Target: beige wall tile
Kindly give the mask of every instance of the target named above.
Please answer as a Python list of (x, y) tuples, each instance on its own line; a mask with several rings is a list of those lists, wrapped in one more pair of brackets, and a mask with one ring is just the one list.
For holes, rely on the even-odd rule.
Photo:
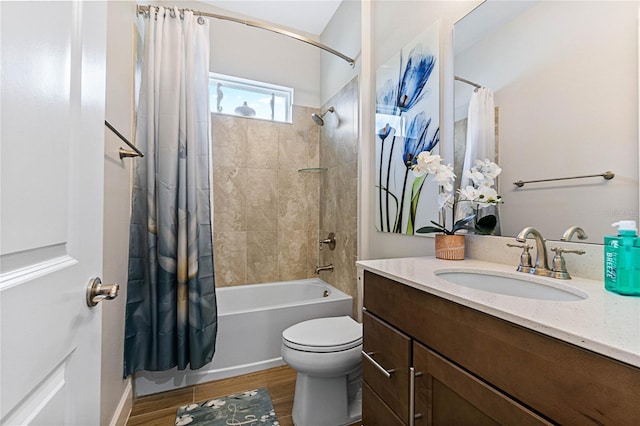
[(278, 165), (280, 170), (291, 169), (296, 170), (302, 168), (312, 167), (309, 155), (311, 151), (309, 139), (312, 135), (308, 132), (301, 131), (292, 127), (284, 127), (279, 129), (278, 150)]
[(305, 185), (306, 203), (305, 229), (317, 232), (319, 227), (320, 213), (320, 185), (321, 177), (324, 172), (320, 173), (299, 173)]
[(279, 279), (283, 281), (289, 280), (302, 279), (307, 277), (307, 261), (306, 257), (308, 241), (305, 230), (281, 230), (278, 234), (278, 263)]
[(247, 232), (247, 284), (256, 283), (275, 282), (279, 280), (278, 267), (278, 232)]
[(247, 232), (214, 232), (214, 263), (216, 286), (221, 287), (246, 284), (247, 246)]
[(303, 230), (307, 229), (306, 222), (308, 215), (308, 195), (306, 191), (305, 179), (312, 178), (312, 174), (306, 173), (300, 173), (296, 169), (278, 170), (278, 191), (279, 197), (278, 201), (279, 223), (279, 231)]
[(244, 174), (243, 170), (238, 168), (213, 167), (213, 194), (214, 216), (214, 232), (246, 231), (247, 227), (246, 206), (246, 199), (245, 194), (246, 188)]
[(315, 270), (316, 266), (321, 266), (319, 259), (319, 243), (321, 236), (316, 226), (316, 229), (311, 229), (307, 231), (307, 259), (307, 265), (306, 276), (309, 278), (317, 277)]
[(247, 137), (248, 119), (236, 117), (212, 114), (211, 133), (212, 131), (212, 154), (214, 167), (242, 167), (246, 166), (247, 158)]
[(323, 173), (320, 194), (320, 227), (334, 233), (337, 226), (337, 199), (338, 195), (337, 180), (337, 168), (333, 167)]
[(247, 148), (246, 165), (253, 169), (272, 169), (274, 170), (278, 168), (278, 136), (280, 127), (291, 126), (287, 124), (269, 122), (257, 120), (248, 120), (247, 139)]
[(247, 231), (269, 231), (274, 232), (278, 230), (278, 222), (279, 218), (278, 213), (278, 171), (266, 169), (245, 169), (244, 178), (246, 185), (246, 205)]

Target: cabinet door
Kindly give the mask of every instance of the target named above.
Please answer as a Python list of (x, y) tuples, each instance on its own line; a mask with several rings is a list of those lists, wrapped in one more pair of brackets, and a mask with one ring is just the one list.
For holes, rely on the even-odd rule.
[(515, 425), (548, 425), (552, 424), (485, 383), (415, 341), (413, 347), (413, 359), (417, 377), (415, 381), (415, 425), (451, 425), (466, 426)]
[(362, 424), (368, 426), (403, 426), (405, 425), (384, 402), (380, 399), (376, 393), (372, 391), (370, 387), (364, 381), (362, 388), (363, 405), (362, 408)]
[(374, 316), (364, 312), (363, 317), (363, 350), (370, 358), (364, 357), (363, 362), (363, 379), (370, 387), (404, 423), (408, 423), (409, 397), (409, 372), (411, 352), (411, 342), (410, 338)]

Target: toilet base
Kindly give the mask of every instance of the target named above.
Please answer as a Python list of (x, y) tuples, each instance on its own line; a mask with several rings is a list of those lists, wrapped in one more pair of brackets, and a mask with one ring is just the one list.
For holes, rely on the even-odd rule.
[(362, 403), (361, 392), (361, 375), (357, 374), (326, 378), (327, 377), (315, 377), (304, 374), (298, 373), (296, 383), (293, 409), (292, 414), (293, 421), (296, 426), (341, 426), (350, 424), (360, 420)]

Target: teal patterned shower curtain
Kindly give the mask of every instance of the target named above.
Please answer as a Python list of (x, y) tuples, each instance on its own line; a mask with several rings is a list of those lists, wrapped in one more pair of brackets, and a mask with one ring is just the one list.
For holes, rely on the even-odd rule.
[(202, 18), (194, 17), (192, 12), (152, 7), (146, 17), (141, 18), (144, 28), (144, 48), (140, 92), (136, 123), (136, 143), (146, 156), (135, 160), (130, 237), (126, 316), (124, 373), (125, 377), (139, 370), (159, 371), (175, 367), (197, 369), (210, 362), (213, 356), (217, 331), (217, 314), (213, 262), (210, 185), (210, 123), (208, 79), (209, 55), (209, 23)]

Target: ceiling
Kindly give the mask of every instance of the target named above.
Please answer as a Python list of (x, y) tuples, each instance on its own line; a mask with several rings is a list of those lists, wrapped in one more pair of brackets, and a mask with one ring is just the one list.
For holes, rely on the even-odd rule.
[(342, 0), (200, 0), (201, 2), (234, 12), (242, 14), (260, 21), (274, 24), (316, 35), (320, 35), (336, 11)]

